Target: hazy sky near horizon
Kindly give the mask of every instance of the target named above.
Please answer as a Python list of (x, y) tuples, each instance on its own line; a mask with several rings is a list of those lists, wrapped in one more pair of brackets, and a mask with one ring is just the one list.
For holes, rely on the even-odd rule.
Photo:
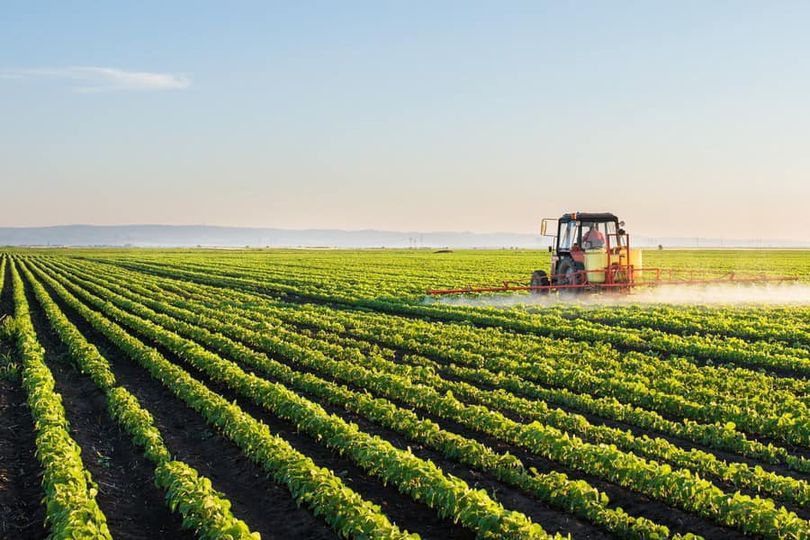
[(149, 223), (421, 231), (536, 232), (539, 218), (569, 211), (614, 211), (626, 221), (629, 231), (647, 235), (806, 240), (810, 234), (810, 3), (806, 2), (162, 2), (14, 2), (3, 2), (0, 19), (0, 226)]

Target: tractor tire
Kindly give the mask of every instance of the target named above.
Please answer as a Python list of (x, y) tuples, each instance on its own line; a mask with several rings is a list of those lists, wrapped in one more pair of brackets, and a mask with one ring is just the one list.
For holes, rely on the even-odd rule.
[[(582, 285), (584, 282), (584, 278), (580, 272), (585, 269), (571, 259), (566, 258), (559, 262), (557, 273), (562, 277), (557, 278), (557, 285)], [(561, 293), (572, 294), (577, 294), (583, 291), (581, 288), (570, 288), (566, 287), (560, 290)]]
[[(550, 282), (546, 272), (542, 270), (537, 270), (532, 273), (531, 280), (531, 287), (547, 287), (550, 285)], [(532, 289), (531, 292), (533, 294), (548, 294), (549, 290), (548, 288), (543, 289)]]

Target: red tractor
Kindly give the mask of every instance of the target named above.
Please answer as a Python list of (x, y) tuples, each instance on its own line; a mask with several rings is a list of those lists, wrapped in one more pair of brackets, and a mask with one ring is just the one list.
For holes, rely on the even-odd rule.
[[(618, 288), (630, 286), (642, 273), (642, 257), (640, 249), (630, 249), (630, 237), (623, 229), (624, 224), (612, 213), (579, 213), (566, 213), (557, 220), (547, 218), (542, 220), (541, 235), (553, 237), (553, 245), (548, 248), (552, 253), (551, 268), (548, 274), (543, 270), (536, 270), (531, 277), (532, 292), (547, 293), (552, 289), (578, 291), (588, 288)], [(556, 221), (555, 234), (548, 234), (548, 225)]]

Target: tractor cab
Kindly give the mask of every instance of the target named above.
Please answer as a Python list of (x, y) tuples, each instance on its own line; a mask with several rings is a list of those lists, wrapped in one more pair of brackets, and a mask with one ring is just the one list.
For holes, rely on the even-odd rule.
[(578, 212), (564, 214), (558, 219), (543, 218), (541, 226), (541, 234), (554, 239), (549, 249), (552, 253), (550, 273), (540, 270), (534, 272), (532, 276), (532, 287), (546, 287), (534, 291), (545, 292), (551, 286), (561, 289), (581, 290), (591, 285), (617, 285), (632, 282), (634, 272), (641, 269), (641, 253), (637, 250), (629, 250), (629, 237), (623, 229), (624, 224), (613, 213), (589, 213)]
[(582, 260), (582, 253), (588, 250), (606, 250), (610, 239), (614, 239), (613, 245), (617, 243), (617, 233), (620, 229), (621, 224), (615, 215), (608, 213), (572, 213), (564, 215), (557, 220), (557, 228), (555, 254), (558, 258), (561, 254), (573, 256)]

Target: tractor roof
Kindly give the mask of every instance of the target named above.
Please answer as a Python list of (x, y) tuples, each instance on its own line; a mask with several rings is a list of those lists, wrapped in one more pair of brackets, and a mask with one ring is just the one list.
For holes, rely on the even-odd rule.
[(617, 216), (611, 213), (596, 213), (577, 212), (573, 213), (569, 213), (563, 214), (559, 221), (563, 222), (578, 221), (603, 222), (617, 222), (618, 220)]

